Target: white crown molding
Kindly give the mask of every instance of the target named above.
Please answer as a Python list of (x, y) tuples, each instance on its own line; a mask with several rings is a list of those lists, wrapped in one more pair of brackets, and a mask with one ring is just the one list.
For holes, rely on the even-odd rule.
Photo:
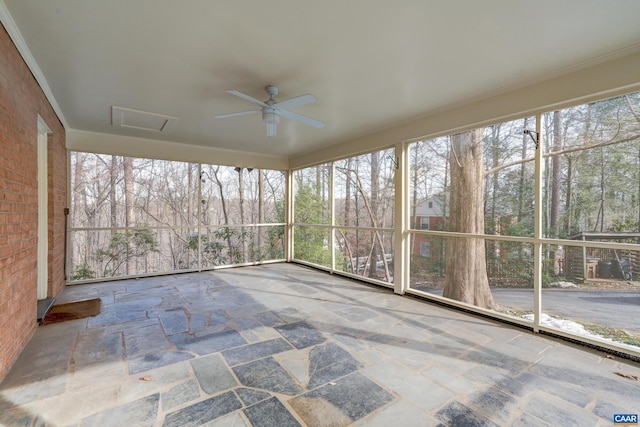
[(61, 109), (55, 98), (45, 77), (28, 47), (18, 27), (5, 4), (3, 0), (0, 0), (0, 20), (7, 31), (13, 42), (30, 70), (43, 91), (46, 97), (65, 129), (69, 129), (64, 117)]

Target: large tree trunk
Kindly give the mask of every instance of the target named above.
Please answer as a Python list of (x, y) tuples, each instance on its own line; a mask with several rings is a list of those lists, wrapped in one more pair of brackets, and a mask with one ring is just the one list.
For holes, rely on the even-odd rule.
[[(480, 234), (484, 233), (484, 189), (482, 129), (477, 129), (472, 131), (451, 136), (451, 153), (450, 158), (451, 178), (449, 230), (455, 232)], [(446, 269), (445, 284), (443, 296), (480, 307), (494, 309), (495, 305), (488, 282), (484, 239), (474, 238), (449, 238), (446, 250)]]

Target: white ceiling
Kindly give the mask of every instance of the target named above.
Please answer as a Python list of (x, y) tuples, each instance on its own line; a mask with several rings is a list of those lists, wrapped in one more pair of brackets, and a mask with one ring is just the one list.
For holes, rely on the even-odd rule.
[[(640, 50), (640, 1), (636, 0), (467, 0), (267, 0), (214, 1), (210, 0), (3, 0), (47, 82), (70, 129), (156, 139), (281, 156), (295, 156), (358, 137), (474, 99), (589, 65), (619, 53)], [(275, 84), (280, 88), (279, 101), (311, 92), (319, 101), (292, 110), (327, 123), (322, 130), (283, 118), (276, 137), (267, 143), (265, 127), (258, 114), (217, 120), (213, 115), (252, 109), (253, 105), (223, 91), (231, 88), (266, 101), (265, 84)], [(158, 132), (111, 125), (112, 105), (178, 118), (167, 131)]]

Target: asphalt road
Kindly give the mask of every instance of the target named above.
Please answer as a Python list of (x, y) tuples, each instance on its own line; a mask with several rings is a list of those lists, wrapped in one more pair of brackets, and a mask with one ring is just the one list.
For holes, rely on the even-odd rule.
[[(640, 291), (592, 290), (542, 289), (542, 312), (554, 317), (572, 320), (583, 323), (590, 323), (640, 333)], [(492, 293), (496, 302), (501, 305), (524, 310), (533, 310), (533, 289), (517, 289), (493, 288)], [(442, 295), (442, 290), (431, 290), (430, 293)]]
[[(562, 318), (632, 331), (640, 332), (640, 291), (589, 290), (543, 289), (542, 294), (542, 312), (552, 316)], [(533, 291), (525, 289), (492, 289), (493, 296), (498, 304), (527, 309), (533, 309)]]

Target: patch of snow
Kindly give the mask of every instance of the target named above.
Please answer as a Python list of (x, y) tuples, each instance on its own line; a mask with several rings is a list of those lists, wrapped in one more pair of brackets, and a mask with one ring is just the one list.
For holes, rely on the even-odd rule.
[[(573, 334), (608, 340), (607, 338), (587, 331), (582, 324), (569, 320), (554, 318), (542, 312), (539, 325), (553, 327)], [(522, 317), (533, 322), (534, 319), (534, 314), (527, 314)]]
[(564, 288), (577, 287), (577, 285), (571, 282), (561, 281), (557, 282), (554, 282), (549, 284), (549, 287), (557, 287)]

